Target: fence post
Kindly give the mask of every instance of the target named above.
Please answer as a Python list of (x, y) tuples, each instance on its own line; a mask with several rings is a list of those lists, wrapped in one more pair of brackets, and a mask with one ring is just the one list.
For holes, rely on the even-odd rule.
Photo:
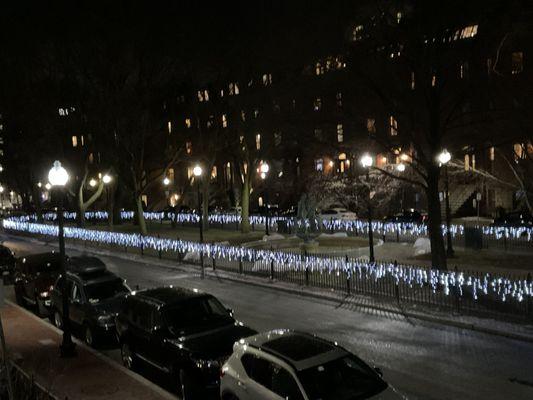
[[(528, 296), (527, 299), (527, 315), (533, 314), (532, 313), (532, 305), (531, 296)], [(530, 285), (533, 279), (531, 273), (528, 273), (526, 280), (528, 287)]]
[[(399, 280), (396, 280), (394, 288), (396, 300), (398, 304), (399, 306), (401, 302), (400, 297), (400, 293)], [(394, 267), (396, 271), (398, 264), (397, 260), (396, 259), (394, 262)]]
[(239, 259), (239, 274), (241, 274), (242, 276), (243, 272), (243, 265), (242, 256), (240, 256)]
[(309, 269), (307, 261), (307, 250), (304, 250), (305, 266), (305, 285), (308, 286), (309, 286)]
[[(460, 302), (461, 304), (461, 299), (459, 293), (460, 293), (457, 281), (457, 279), (456, 280), (456, 284), (454, 288), (454, 294), (456, 305), (456, 310), (459, 315), (461, 311)], [(454, 267), (455, 277), (457, 278), (458, 270), (457, 266)]]
[(400, 242), (400, 230), (398, 225), (396, 232), (396, 241), (399, 242)]
[[(346, 272), (347, 274), (346, 280), (347, 288), (347, 294), (350, 295), (351, 289), (351, 273)], [(348, 266), (349, 260), (347, 253), (345, 257), (345, 262), (346, 266)]]
[(140, 238), (141, 242), (140, 244), (141, 256), (144, 256), (144, 245), (143, 236), (141, 233)]
[(158, 258), (161, 259), (162, 259), (162, 250), (160, 240), (160, 234), (157, 235), (158, 239)]
[[(272, 258), (270, 262), (270, 279), (273, 280), (274, 280), (274, 259)], [(270, 250), (272, 254), (273, 249), (272, 245), (270, 249)]]
[(214, 254), (213, 253), (212, 262), (212, 268), (214, 272), (216, 269), (216, 259)]

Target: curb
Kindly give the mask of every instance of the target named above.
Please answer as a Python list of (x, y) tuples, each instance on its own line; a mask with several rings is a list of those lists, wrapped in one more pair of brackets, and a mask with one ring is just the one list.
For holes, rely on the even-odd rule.
[[(432, 323), (454, 327), (505, 338), (529, 343), (533, 343), (533, 335), (526, 335), (489, 328), (483, 327), (475, 324), (448, 319), (386, 307), (382, 307), (374, 304), (366, 304), (352, 300), (351, 304), (367, 309), (395, 314), (406, 318), (410, 318)], [(301, 289), (277, 286), (271, 283), (260, 282), (236, 277), (231, 275), (223, 271), (221, 275), (220, 270), (214, 273), (208, 268), (204, 268), (206, 278), (224, 280), (282, 292), (300, 296), (338, 303), (342, 299), (324, 294)], [(110, 250), (101, 251), (90, 246), (84, 247), (80, 250), (76, 244), (72, 244), (66, 243), (66, 247), (78, 251), (88, 252), (99, 255), (118, 258), (124, 260), (140, 262), (148, 259), (135, 255), (128, 255)], [(144, 256), (150, 259), (150, 264), (160, 267), (186, 272), (190, 272), (191, 267), (197, 269), (197, 265), (182, 263), (175, 265), (170, 265), (155, 258), (150, 256)], [(51, 245), (51, 243), (35, 238), (23, 238), (36, 243), (47, 245)]]

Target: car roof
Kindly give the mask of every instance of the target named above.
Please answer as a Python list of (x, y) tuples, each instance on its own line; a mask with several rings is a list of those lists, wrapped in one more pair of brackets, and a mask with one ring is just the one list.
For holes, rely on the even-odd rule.
[(136, 291), (131, 294), (137, 297), (157, 304), (161, 306), (176, 304), (189, 299), (210, 296), (196, 289), (192, 289), (170, 286), (166, 286), (150, 289), (145, 289), (140, 291)]
[(86, 271), (105, 270), (106, 268), (105, 264), (97, 257), (83, 255), (81, 256), (73, 256), (68, 259), (68, 268), (74, 271)]
[(40, 253), (27, 255), (19, 257), (18, 260), (20, 262), (29, 265), (41, 264), (49, 262), (60, 262), (60, 257), (59, 253), (53, 252), (47, 252), (45, 253)]
[(345, 356), (349, 353), (335, 343), (330, 342), (317, 336), (302, 332), (290, 330), (273, 330), (242, 339), (239, 343), (248, 345), (262, 351), (279, 358), (291, 365), (297, 370), (301, 370)]
[(113, 281), (118, 279), (122, 280), (120, 277), (109, 271), (106, 270), (102, 271), (80, 271), (82, 272), (74, 271), (67, 271), (67, 274), (69, 277), (78, 281), (84, 285), (90, 285), (109, 281)]

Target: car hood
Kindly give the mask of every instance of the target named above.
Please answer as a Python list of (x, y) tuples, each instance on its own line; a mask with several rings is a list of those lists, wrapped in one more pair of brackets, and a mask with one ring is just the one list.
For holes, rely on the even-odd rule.
[(176, 339), (172, 339), (170, 342), (178, 347), (183, 348), (205, 359), (217, 359), (231, 354), (233, 350), (233, 344), (242, 338), (256, 334), (258, 332), (237, 322), (236, 323), (213, 328)]
[(122, 303), (125, 295), (121, 295), (108, 299), (106, 299), (97, 303), (93, 304), (95, 311), (100, 314), (115, 314), (119, 312)]

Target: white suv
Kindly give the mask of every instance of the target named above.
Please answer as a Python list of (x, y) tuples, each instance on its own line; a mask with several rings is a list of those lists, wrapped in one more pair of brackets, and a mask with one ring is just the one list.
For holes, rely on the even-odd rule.
[(221, 400), (342, 400), (365, 399), (400, 399), (382, 378), (380, 372), (370, 367), (360, 359), (338, 345), (309, 334), (286, 330), (276, 330), (244, 338), (234, 344), (233, 354), (221, 368)]

